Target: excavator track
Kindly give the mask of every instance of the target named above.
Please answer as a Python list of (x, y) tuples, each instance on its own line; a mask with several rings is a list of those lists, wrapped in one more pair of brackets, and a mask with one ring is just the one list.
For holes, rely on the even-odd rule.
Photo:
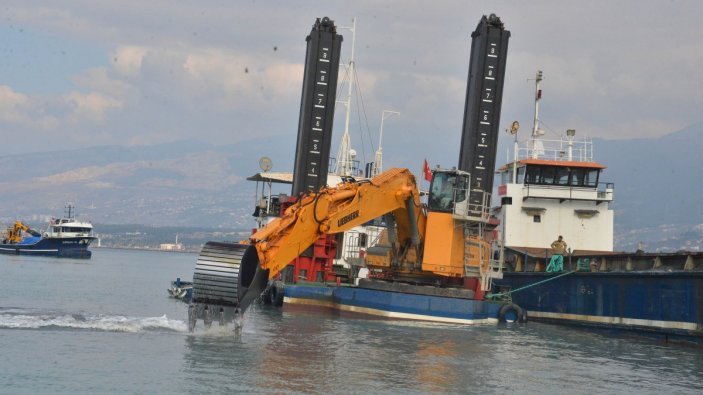
[(268, 282), (268, 272), (261, 269), (259, 265), (259, 259), (255, 248), (250, 245), (234, 243), (214, 242), (207, 242), (203, 247), (198, 257), (193, 278), (193, 293), (188, 312), (189, 331), (193, 332), (198, 319), (202, 318), (206, 327), (210, 326), (215, 319), (222, 325), (238, 318), (247, 308), (264, 290)]

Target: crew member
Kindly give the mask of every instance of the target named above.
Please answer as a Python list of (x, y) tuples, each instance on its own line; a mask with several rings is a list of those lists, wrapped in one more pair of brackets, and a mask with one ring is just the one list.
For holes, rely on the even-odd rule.
[(547, 272), (554, 272), (563, 271), (563, 255), (566, 251), (567, 245), (565, 241), (563, 241), (563, 236), (559, 235), (557, 240), (554, 241), (551, 245), (553, 255), (552, 256), (549, 264), (547, 267)]

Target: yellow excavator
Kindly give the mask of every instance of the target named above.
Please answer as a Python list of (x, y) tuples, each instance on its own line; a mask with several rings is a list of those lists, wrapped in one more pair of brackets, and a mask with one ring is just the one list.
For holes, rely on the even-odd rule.
[(408, 169), (393, 168), (370, 180), (350, 182), (304, 195), (282, 215), (252, 235), (246, 244), (209, 242), (203, 248), (197, 262), (194, 277), (194, 292), (188, 321), (194, 326), (196, 317), (203, 317), (207, 326), (211, 323), (213, 307), (219, 307), (221, 321), (224, 317), (223, 306), (231, 306), (243, 312), (261, 293), (272, 279), (322, 235), (340, 233), (383, 216), (386, 227), (386, 244), (368, 248), (365, 262), (370, 270), (384, 273), (384, 278), (404, 282), (436, 284), (457, 284), (466, 277), (480, 279), (486, 291), (490, 268), (490, 243), (484, 240), (484, 228), (488, 220), (488, 196), (484, 197), (481, 205), (469, 204), (470, 174), (459, 170), (434, 169), (427, 204), (422, 204), (415, 179)]
[(30, 228), (20, 221), (16, 220), (13, 226), (7, 228), (5, 234), (4, 241), (3, 239), (3, 244), (16, 244), (22, 241), (23, 238), (22, 233), (25, 232), (30, 232)]

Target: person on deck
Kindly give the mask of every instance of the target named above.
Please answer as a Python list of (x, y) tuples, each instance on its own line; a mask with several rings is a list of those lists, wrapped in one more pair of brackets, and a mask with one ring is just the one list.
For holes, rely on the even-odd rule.
[(567, 245), (565, 241), (563, 241), (563, 236), (559, 235), (557, 240), (554, 241), (551, 245), (552, 250), (553, 254), (550, 261), (549, 265), (547, 267), (547, 272), (554, 272), (563, 271), (563, 256), (567, 249)]

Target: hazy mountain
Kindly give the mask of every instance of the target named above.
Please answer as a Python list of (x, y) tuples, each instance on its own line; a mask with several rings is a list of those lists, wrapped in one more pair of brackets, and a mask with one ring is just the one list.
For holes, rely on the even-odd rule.
[[(0, 166), (5, 170), (0, 185), (0, 190), (5, 204), (0, 207), (0, 219), (5, 222), (19, 218), (32, 220), (61, 215), (67, 202), (75, 203), (78, 213), (96, 222), (107, 223), (140, 223), (153, 225), (210, 226), (246, 229), (250, 227), (248, 214), (252, 209), (254, 186), (240, 181), (258, 170), (258, 160), (263, 151), (274, 158), (286, 156), (279, 145), (264, 139), (258, 139), (239, 145), (215, 146), (196, 141), (183, 141), (143, 147), (104, 146), (78, 150), (36, 153), (27, 155), (13, 155), (0, 157)], [(274, 159), (274, 166), (278, 169), (282, 161), (289, 169), (293, 156), (291, 152), (286, 165), (285, 160)]]
[[(596, 157), (608, 167), (601, 178), (615, 182), (615, 200), (616, 244), (632, 247), (639, 241), (644, 241), (648, 249), (667, 244), (668, 249), (689, 249), (696, 247), (703, 250), (703, 192), (703, 123), (698, 123), (679, 131), (657, 139), (616, 140), (596, 141)], [(697, 243), (689, 242), (697, 239)]]
[[(0, 188), (4, 203), (0, 208), (0, 218), (4, 223), (19, 218), (36, 221), (45, 217), (61, 215), (67, 202), (75, 202), (79, 214), (96, 222), (118, 224), (138, 223), (161, 226), (203, 226), (233, 229), (246, 229), (252, 227), (251, 215), (254, 199), (254, 184), (244, 179), (259, 171), (258, 160), (263, 155), (271, 157), (276, 171), (291, 171), (295, 144), (294, 138), (283, 139), (254, 139), (239, 144), (217, 146), (193, 140), (138, 147), (106, 146), (75, 150), (4, 156), (0, 157), (0, 168), (4, 169)], [(668, 250), (703, 245), (703, 222), (703, 156), (700, 151), (703, 146), (703, 123), (698, 123), (678, 132), (656, 139), (614, 140), (594, 140), (596, 160), (608, 166), (600, 180), (615, 183), (616, 245), (621, 248), (632, 250), (638, 241), (643, 241), (652, 249), (665, 245)]]

